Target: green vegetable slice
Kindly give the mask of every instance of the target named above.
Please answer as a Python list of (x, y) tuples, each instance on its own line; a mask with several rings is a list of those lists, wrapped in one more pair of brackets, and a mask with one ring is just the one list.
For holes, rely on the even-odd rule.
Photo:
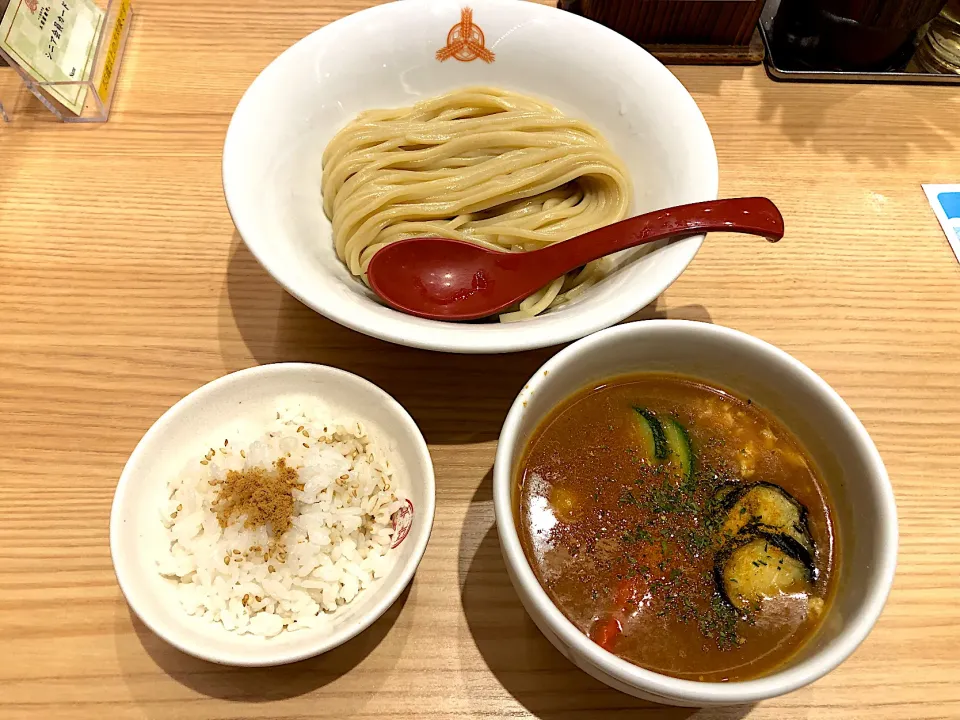
[(668, 452), (667, 464), (671, 466), (681, 482), (689, 482), (693, 475), (693, 455), (688, 434), (683, 426), (673, 419), (668, 419), (661, 424), (666, 441)]
[(663, 426), (654, 414), (644, 408), (634, 407), (635, 427), (644, 459), (650, 464), (660, 461), (667, 457), (668, 448)]

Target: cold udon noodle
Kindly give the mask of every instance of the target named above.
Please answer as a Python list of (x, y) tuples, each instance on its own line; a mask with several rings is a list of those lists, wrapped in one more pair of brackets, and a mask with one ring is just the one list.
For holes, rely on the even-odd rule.
[[(365, 111), (336, 135), (324, 151), (322, 184), (324, 211), (331, 221), (337, 254), (353, 274), (365, 280), (366, 268), (375, 253), (389, 243), (409, 237), (436, 236), (463, 240), (499, 251), (532, 251), (624, 219), (632, 190), (626, 168), (597, 130), (586, 123), (567, 117), (554, 107), (524, 95), (491, 88), (475, 88), (445, 94), (404, 108)], [(602, 259), (560, 278), (521, 302), (518, 308), (499, 317), (503, 321), (524, 320), (575, 298), (604, 275)]]

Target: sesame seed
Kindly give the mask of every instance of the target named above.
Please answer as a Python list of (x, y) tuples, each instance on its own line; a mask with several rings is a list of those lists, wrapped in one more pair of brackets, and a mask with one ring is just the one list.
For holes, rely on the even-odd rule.
[(205, 466), (210, 464), (208, 459), (205, 459), (200, 461), (200, 464)]

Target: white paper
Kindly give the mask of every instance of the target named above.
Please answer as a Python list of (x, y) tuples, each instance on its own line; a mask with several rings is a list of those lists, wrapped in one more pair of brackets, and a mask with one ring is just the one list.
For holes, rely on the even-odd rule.
[(924, 184), (922, 186), (930, 204), (936, 215), (951, 247), (956, 257), (960, 262), (960, 184)]

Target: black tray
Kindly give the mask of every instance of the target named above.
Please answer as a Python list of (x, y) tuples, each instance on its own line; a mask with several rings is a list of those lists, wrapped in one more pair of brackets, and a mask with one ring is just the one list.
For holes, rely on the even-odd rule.
[(773, 20), (780, 5), (780, 0), (768, 0), (760, 19), (759, 26), (761, 37), (766, 48), (765, 66), (769, 75), (775, 79), (785, 81), (871, 83), (932, 84), (960, 84), (960, 75), (914, 72), (907, 72), (905, 67), (888, 71), (873, 71), (869, 72), (796, 69), (786, 69), (779, 64), (771, 46), (770, 38), (772, 31)]

